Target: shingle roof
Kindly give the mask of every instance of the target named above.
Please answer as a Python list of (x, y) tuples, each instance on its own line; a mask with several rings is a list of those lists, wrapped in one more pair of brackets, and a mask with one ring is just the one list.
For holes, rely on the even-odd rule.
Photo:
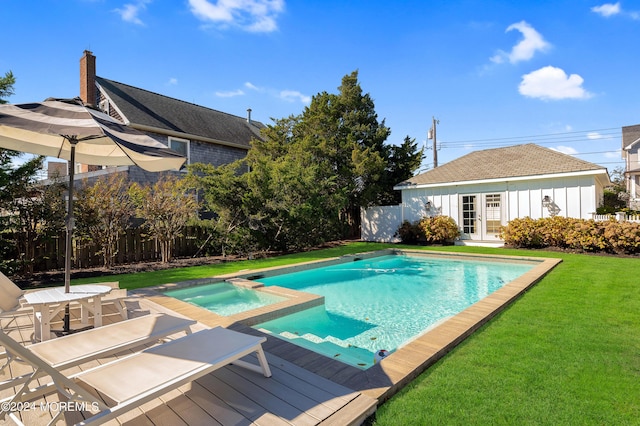
[(628, 147), (640, 139), (640, 125), (635, 125), (631, 126), (622, 126), (622, 148), (624, 149)]
[(603, 167), (556, 151), (533, 144), (525, 144), (502, 148), (490, 149), (472, 152), (464, 156), (398, 184), (398, 186), (407, 185), (423, 185), (494, 179), (499, 179), (576, 172), (605, 170)]
[(233, 115), (158, 94), (97, 76), (96, 81), (118, 108), (131, 123), (208, 138), (240, 145), (249, 148), (251, 139), (259, 136), (260, 129), (265, 128), (264, 124), (254, 120), (249, 124), (246, 118)]

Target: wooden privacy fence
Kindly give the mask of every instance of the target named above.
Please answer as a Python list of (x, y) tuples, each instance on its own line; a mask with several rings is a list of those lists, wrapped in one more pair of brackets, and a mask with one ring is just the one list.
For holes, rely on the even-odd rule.
[[(156, 240), (145, 235), (141, 228), (128, 230), (119, 240), (117, 244), (117, 252), (113, 261), (113, 265), (149, 261), (157, 261), (161, 259), (159, 245)], [(36, 243), (34, 263), (34, 271), (43, 271), (64, 268), (65, 238), (64, 232), (55, 237)], [(86, 242), (74, 237), (72, 264), (72, 269), (99, 267), (103, 266), (103, 257), (100, 253), (101, 247)], [(183, 231), (183, 235), (175, 240), (173, 257), (187, 257), (195, 255), (203, 241), (208, 237), (206, 231), (199, 227), (188, 227)]]

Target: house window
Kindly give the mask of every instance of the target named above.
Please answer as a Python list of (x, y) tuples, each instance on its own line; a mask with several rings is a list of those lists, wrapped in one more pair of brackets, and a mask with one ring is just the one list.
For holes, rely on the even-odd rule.
[(103, 112), (108, 115), (110, 114), (110, 105), (108, 99), (104, 99), (99, 102), (99, 109)]
[(185, 165), (190, 163), (189, 150), (189, 140), (180, 139), (169, 137), (169, 147), (173, 150), (179, 153), (187, 158)]

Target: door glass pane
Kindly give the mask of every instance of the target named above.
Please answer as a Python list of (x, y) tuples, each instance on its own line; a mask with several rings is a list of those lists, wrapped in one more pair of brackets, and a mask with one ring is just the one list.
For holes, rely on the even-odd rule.
[(501, 225), (501, 194), (488, 194), (485, 196), (486, 212), (486, 232), (488, 233), (495, 234), (499, 233), (499, 229)]
[(476, 234), (476, 209), (475, 205), (476, 195), (470, 195), (468, 196), (462, 196), (462, 223), (463, 233), (468, 234)]

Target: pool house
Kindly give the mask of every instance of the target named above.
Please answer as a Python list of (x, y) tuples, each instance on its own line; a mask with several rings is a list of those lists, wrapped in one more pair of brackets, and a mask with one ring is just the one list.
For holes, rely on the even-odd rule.
[(396, 206), (373, 207), (362, 212), (362, 223), (361, 236), (363, 240), (383, 242), (398, 241), (394, 234), (403, 221), (416, 221), (425, 216), (446, 215), (454, 219), (460, 228), (462, 241), (499, 243), (499, 228), (513, 219), (528, 217), (535, 219), (556, 216), (590, 219), (602, 201), (604, 188), (611, 184), (607, 168), (534, 144), (525, 144), (508, 147), (475, 151), (457, 159), (397, 184), (394, 189), (401, 191), (402, 203)]

